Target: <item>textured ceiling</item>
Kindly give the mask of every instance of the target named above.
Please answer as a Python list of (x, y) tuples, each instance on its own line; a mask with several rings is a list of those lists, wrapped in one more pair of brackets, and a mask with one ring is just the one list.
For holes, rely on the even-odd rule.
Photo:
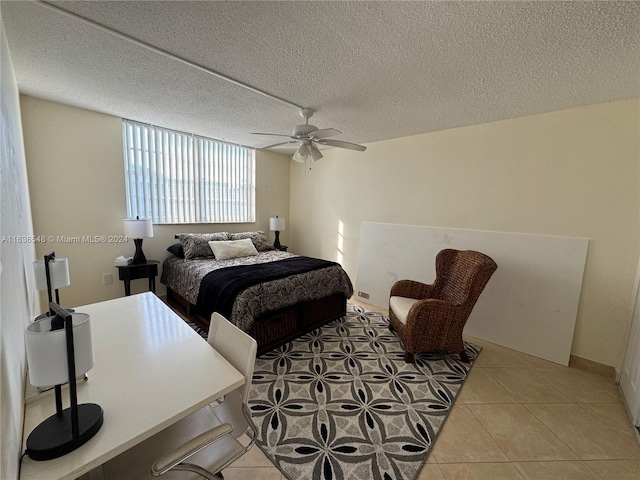
[[(640, 2), (437, 2), (299, 1), (293, 2), (75, 1), (48, 3), (298, 105), (316, 109), (312, 123), (320, 128), (332, 127), (344, 132), (335, 139), (363, 143), (596, 103), (640, 96)], [(297, 108), (243, 88), (36, 2), (1, 0), (0, 7), (20, 91), (27, 94), (106, 113), (255, 147), (276, 143), (273, 138), (250, 135), (251, 131), (287, 133), (301, 121)]]

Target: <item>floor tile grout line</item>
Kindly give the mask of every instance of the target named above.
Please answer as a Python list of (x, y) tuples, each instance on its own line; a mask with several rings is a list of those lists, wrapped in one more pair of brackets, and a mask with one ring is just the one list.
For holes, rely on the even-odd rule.
[[(469, 412), (476, 420), (485, 433), (492, 439), (495, 445), (502, 455), (510, 461), (506, 462), (496, 462), (499, 463), (512, 463), (508, 456), (503, 450), (497, 442), (495, 438), (488, 432), (482, 423), (473, 413), (466, 403), (464, 404), (466, 408)], [(477, 363), (478, 359), (481, 357), (482, 349), (473, 365), (474, 366), (478, 366)], [(463, 386), (462, 388), (464, 388), (464, 384)], [(444, 425), (443, 428), (444, 430)]]
[[(554, 435), (569, 448), (573, 451), (580, 460), (584, 462), (591, 460), (595, 461), (608, 460), (616, 461), (631, 460), (640, 460), (640, 459), (636, 458), (613, 458), (591, 459), (585, 459), (569, 445), (561, 439), (559, 437), (555, 432), (551, 431)], [(575, 403), (571, 404), (545, 404), (548, 405), (554, 405), (561, 406), (574, 405), (583, 410), (590, 416), (600, 423), (603, 423), (583, 408), (581, 404)], [(625, 442), (628, 441), (624, 437), (606, 425), (605, 426), (606, 428), (614, 433)], [(548, 429), (550, 429), (535, 413), (527, 409), (530, 413)], [(541, 405), (539, 404), (521, 404), (526, 408), (527, 405)]]
[[(518, 405), (522, 406), (526, 410), (552, 435), (562, 444), (570, 450), (578, 459), (582, 460), (579, 454), (572, 448), (568, 445), (554, 432), (531, 412), (526, 408), (525, 404), (519, 403), (509, 405)], [(491, 437), (501, 450), (502, 450), (494, 437), (484, 426), (478, 417), (474, 413), (470, 408), (471, 413), (485, 430), (487, 434)], [(504, 452), (502, 453), (508, 458), (511, 463), (518, 461), (512, 459)], [(490, 404), (493, 405), (499, 405), (501, 406), (506, 404)], [(551, 460), (540, 460), (543, 461), (553, 461)], [(488, 404), (482, 404), (485, 405), (490, 405)]]
[[(539, 376), (536, 372), (533, 372), (535, 376), (536, 376), (548, 387), (555, 392), (556, 392), (568, 400), (567, 404), (568, 403), (572, 403), (574, 401), (559, 390), (549, 383), (543, 378)], [(487, 373), (513, 396), (517, 399), (515, 393), (511, 391), (508, 387), (497, 378), (492, 375), (490, 371), (487, 371)], [(491, 368), (501, 368), (499, 367), (490, 367), (484, 369), (491, 370)], [(502, 367), (505, 368), (510, 368), (508, 367)], [(517, 367), (512, 367), (515, 368)]]
[[(590, 417), (594, 419), (609, 430), (615, 433), (619, 437), (626, 441), (627, 440), (623, 434), (618, 431), (619, 430), (613, 427), (614, 426), (609, 425), (594, 415), (594, 414), (584, 407), (584, 405), (610, 405), (606, 403), (587, 404), (581, 403), (576, 403), (576, 405), (586, 412)], [(610, 404), (613, 405), (618, 405), (616, 404)]]
[(601, 480), (607, 480), (600, 475), (589, 465), (587, 461), (582, 460), (582, 461), (588, 469), (592, 472)]
[[(577, 460), (560, 460), (548, 461), (544, 463), (559, 462), (575, 462), (583, 464), (586, 468), (596, 476), (598, 480), (606, 480), (595, 471), (585, 460), (581, 459)], [(518, 461), (516, 462), (512, 462), (517, 469), (519, 467), (515, 464), (530, 463), (540, 463), (542, 462), (530, 461)], [(525, 474), (521, 473), (523, 476)]]
[[(495, 462), (498, 463), (513, 463), (513, 462), (500, 446), (496, 440), (493, 435), (488, 432), (480, 420), (473, 413), (469, 407), (465, 405), (470, 414), (474, 417), (480, 426), (484, 431), (492, 440), (497, 448), (504, 456), (504, 457), (508, 459), (508, 462)], [(469, 462), (472, 463), (484, 463), (482, 462)], [(501, 404), (495, 404), (498, 405), (503, 405)], [(443, 428), (444, 430), (444, 425)]]

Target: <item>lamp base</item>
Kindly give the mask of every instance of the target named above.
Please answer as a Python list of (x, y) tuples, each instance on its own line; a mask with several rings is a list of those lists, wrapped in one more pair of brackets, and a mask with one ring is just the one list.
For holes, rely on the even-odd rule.
[(142, 250), (142, 245), (143, 239), (137, 237), (134, 241), (135, 247), (135, 251), (133, 259), (131, 263), (135, 265), (146, 264), (147, 262), (146, 258)]
[(276, 230), (275, 232), (275, 236), (274, 247), (279, 250), (280, 250), (281, 246), (280, 242), (279, 237), (280, 232)]
[(38, 425), (30, 434), (26, 442), (26, 452), (31, 459), (41, 461), (57, 458), (71, 452), (85, 443), (97, 433), (103, 424), (103, 410), (99, 405), (90, 403), (78, 405), (78, 416), (79, 434), (76, 438), (72, 436), (71, 408), (64, 409), (59, 417), (56, 413)]

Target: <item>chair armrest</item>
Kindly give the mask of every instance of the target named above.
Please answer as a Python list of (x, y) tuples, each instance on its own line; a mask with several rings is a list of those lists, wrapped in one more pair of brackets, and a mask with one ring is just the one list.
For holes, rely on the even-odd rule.
[(395, 282), (391, 288), (390, 296), (398, 296), (417, 299), (422, 299), (427, 298), (430, 296), (433, 286), (412, 280), (400, 280)]
[(201, 450), (205, 448), (226, 435), (230, 434), (233, 429), (232, 425), (226, 423), (217, 426), (201, 434), (185, 443), (173, 451), (160, 457), (153, 465), (151, 469), (154, 476), (158, 476), (163, 474), (167, 471)]
[(414, 304), (411, 308), (407, 316), (407, 322), (406, 326), (409, 331), (421, 331), (425, 329), (440, 328), (441, 326), (456, 320), (458, 318), (461, 308), (460, 306), (451, 304), (439, 299), (424, 299)]

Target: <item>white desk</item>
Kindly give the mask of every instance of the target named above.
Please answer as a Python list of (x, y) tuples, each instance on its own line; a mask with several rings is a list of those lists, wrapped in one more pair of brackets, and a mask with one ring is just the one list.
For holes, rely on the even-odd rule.
[[(77, 312), (87, 313), (91, 317), (95, 359), (95, 366), (88, 373), (89, 381), (78, 384), (78, 403), (98, 403), (104, 410), (104, 422), (99, 432), (83, 446), (65, 456), (49, 461), (34, 461), (25, 456), (22, 462), (20, 480), (37, 479), (74, 479), (100, 465), (179, 420), (244, 384), (244, 377), (158, 298), (151, 292), (75, 308)], [(44, 394), (42, 398), (26, 405), (23, 446), (32, 430), (44, 419), (55, 413), (55, 402), (52, 394)], [(68, 407), (68, 392), (63, 389), (63, 400)]]

